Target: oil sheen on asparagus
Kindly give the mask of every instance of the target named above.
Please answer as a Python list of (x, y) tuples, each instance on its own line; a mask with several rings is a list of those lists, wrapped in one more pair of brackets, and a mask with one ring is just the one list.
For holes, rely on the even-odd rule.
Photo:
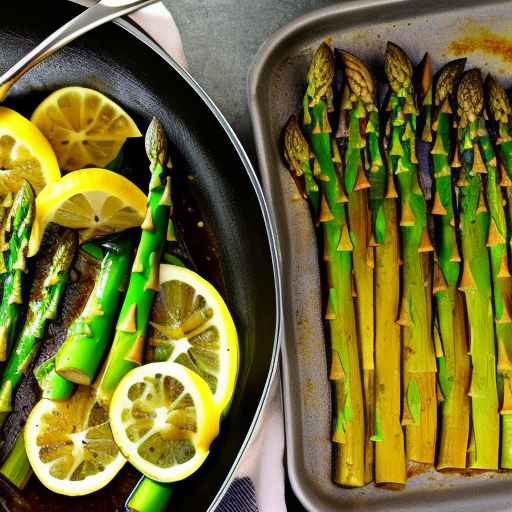
[(402, 285), (399, 316), (398, 321), (403, 330), (403, 347), (402, 351), (403, 365), (403, 403), (402, 422), (405, 426), (407, 459), (415, 462), (432, 464), (435, 458), (437, 411), (436, 376), (436, 362), (430, 324), (430, 302), (427, 266), (433, 249), (429, 234), (425, 200), (418, 176), (418, 161), (416, 153), (416, 124), (418, 112), (412, 81), (412, 65), (410, 59), (401, 48), (392, 43), (388, 43), (385, 56), (385, 71), (390, 87), (388, 108), (390, 115), (388, 122), (389, 140), (388, 147), (390, 166), (398, 182), (401, 212), (399, 222), (401, 235), (402, 265)]
[(465, 468), (469, 431), (469, 398), (466, 393), (469, 388), (470, 364), (468, 356), (467, 338), (463, 295), (458, 289), (461, 267), (461, 260), (456, 233), (455, 198), (453, 175), (461, 166), (458, 149), (454, 148), (452, 142), (456, 134), (453, 127), (456, 89), (466, 61), (462, 59), (448, 63), (439, 71), (435, 86), (435, 119), (433, 123), (434, 143), (431, 153), (434, 184), (434, 198), (431, 210), (435, 228), (435, 251), (433, 290), (435, 301), (435, 314), (434, 329), (437, 340), (436, 349), (441, 405), (440, 404), (441, 427), (437, 468)]
[(319, 184), (320, 192), (319, 221), (322, 225), (323, 255), (328, 285), (328, 295), (325, 316), (329, 326), (331, 352), (330, 356), (331, 365), (329, 378), (333, 381), (334, 398), (333, 439), (335, 446), (334, 480), (342, 485), (353, 487), (363, 486), (366, 482), (365, 462), (366, 428), (355, 309), (353, 299), (352, 253), (354, 246), (349, 230), (342, 164), (332, 132), (329, 116), (332, 109), (333, 83), (335, 69), (334, 56), (327, 44), (322, 44), (313, 57), (307, 76), (307, 87), (303, 105), (303, 116), (304, 128), (314, 156), (313, 173)]
[(481, 176), (487, 172), (482, 156), (479, 141), (480, 119), (484, 103), (480, 71), (475, 68), (464, 74), (458, 87), (457, 102), (458, 147), (462, 165), (457, 183), (458, 192), (462, 246), (463, 269), (458, 288), (464, 292), (469, 326), (469, 351), (472, 367), (471, 381), (468, 393), (471, 401), (471, 424), (469, 448), (469, 467), (479, 469), (497, 469), (498, 463), (500, 430), (499, 423), (499, 409), (496, 376), (495, 343), (495, 333), (493, 313), (492, 278), (487, 247), (489, 243), (494, 244), (493, 239), (489, 240), (490, 230), (490, 217)]

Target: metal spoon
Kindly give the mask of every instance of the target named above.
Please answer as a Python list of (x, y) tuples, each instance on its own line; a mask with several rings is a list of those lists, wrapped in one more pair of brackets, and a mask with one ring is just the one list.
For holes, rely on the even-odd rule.
[(67, 23), (44, 40), (0, 77), (0, 101), (4, 100), (14, 83), (33, 67), (62, 47), (78, 37), (96, 27), (141, 8), (154, 3), (159, 0), (101, 0)]

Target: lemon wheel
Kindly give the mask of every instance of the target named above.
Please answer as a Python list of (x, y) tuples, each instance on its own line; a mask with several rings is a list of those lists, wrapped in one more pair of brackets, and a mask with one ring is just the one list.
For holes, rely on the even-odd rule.
[(125, 464), (125, 459), (114, 441), (109, 423), (108, 411), (96, 402), (94, 389), (90, 387), (79, 387), (71, 399), (61, 402), (44, 399), (40, 400), (29, 415), (24, 431), (26, 452), (33, 471), (42, 483), (53, 492), (69, 496), (86, 495), (106, 486)]
[(117, 104), (99, 92), (88, 88), (75, 86), (60, 89), (52, 93), (37, 107), (32, 116), (32, 122), (41, 130), (52, 146), (57, 156), (61, 168), (67, 171), (79, 169), (89, 166), (104, 167), (116, 157), (127, 138), (142, 136), (132, 118)]
[(237, 332), (231, 315), (224, 301), (216, 289), (211, 284), (196, 273), (184, 267), (162, 264), (160, 268), (160, 289), (153, 308), (149, 343), (153, 348), (153, 359), (158, 360), (167, 360), (181, 364), (195, 372), (207, 382), (221, 411), (227, 409), (235, 388), (239, 362), (239, 352)]
[(0, 107), (0, 195), (18, 191), (23, 179), (28, 180), (37, 194), (46, 184), (56, 181), (61, 177), (56, 156), (51, 146), (39, 129), (27, 119), (15, 111), (5, 107)]
[(46, 226), (51, 222), (67, 227), (79, 230), (80, 238), (82, 242), (91, 238), (112, 233), (140, 225), (145, 215), (147, 197), (135, 184), (126, 178), (114, 172), (103, 169), (85, 169), (69, 173), (56, 182), (50, 184), (43, 189), (36, 199), (36, 215), (29, 243), (28, 256), (36, 254), (39, 248)]
[(118, 446), (128, 461), (146, 476), (159, 482), (172, 482), (184, 479), (197, 470), (207, 457), (211, 443), (219, 433), (219, 410), (207, 385), (197, 374), (178, 364), (168, 362), (147, 364), (130, 371), (121, 381), (113, 395), (110, 407), (110, 422), (114, 438)]

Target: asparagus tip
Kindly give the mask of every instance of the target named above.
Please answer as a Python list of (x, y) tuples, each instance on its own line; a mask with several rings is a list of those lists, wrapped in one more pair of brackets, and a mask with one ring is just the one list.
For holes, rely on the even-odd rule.
[(74, 257), (78, 244), (78, 240), (77, 231), (70, 229), (66, 229), (62, 235), (60, 241), (62, 242), (57, 246), (56, 253), (53, 260), (61, 262), (60, 268), (69, 268), (71, 261)]
[(151, 122), (146, 132), (145, 143), (146, 152), (149, 159), (152, 163), (158, 163), (162, 165), (165, 165), (167, 161), (167, 139), (161, 123), (155, 116)]
[(465, 72), (460, 82), (457, 93), (458, 111), (460, 118), (459, 126), (462, 128), (466, 127), (469, 123), (477, 120), (483, 109), (483, 87), (481, 73), (478, 68), (474, 68)]
[(341, 59), (344, 67), (344, 71), (350, 90), (355, 94), (366, 104), (374, 105), (375, 101), (375, 90), (374, 81), (370, 72), (367, 67), (359, 58), (348, 52), (343, 50), (340, 50)]
[(290, 169), (299, 177), (303, 172), (303, 166), (309, 159), (309, 146), (300, 128), (297, 116), (293, 115), (289, 118), (284, 130), (284, 157)]
[(333, 53), (327, 43), (323, 42), (316, 51), (311, 62), (307, 75), (308, 91), (308, 95), (311, 99), (310, 106), (315, 106), (318, 102), (327, 92), (332, 83), (335, 72), (335, 66)]
[(512, 111), (509, 99), (503, 86), (493, 75), (489, 74), (488, 75), (485, 82), (485, 87), (487, 99), (487, 103), (492, 116), (496, 122), (507, 122)]
[(385, 72), (391, 87), (394, 92), (398, 92), (403, 89), (407, 89), (411, 87), (411, 83), (413, 71), (411, 62), (404, 50), (393, 42), (388, 41), (386, 47), (384, 64)]
[(435, 105), (440, 106), (446, 98), (451, 96), (455, 93), (456, 87), (464, 70), (467, 58), (461, 58), (447, 63), (438, 73), (436, 82)]

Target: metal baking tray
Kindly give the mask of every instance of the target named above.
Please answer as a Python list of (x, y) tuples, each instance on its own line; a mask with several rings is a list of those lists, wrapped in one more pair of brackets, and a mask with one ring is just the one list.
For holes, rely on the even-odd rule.
[(468, 58), (467, 69), (477, 66), (498, 76), (509, 87), (512, 83), (512, 3), (466, 0), (379, 0), (342, 2), (299, 18), (276, 33), (259, 50), (250, 72), (248, 93), (263, 186), (271, 205), (281, 244), (283, 276), (284, 337), (282, 356), (288, 472), (293, 489), (305, 507), (314, 511), (340, 510), (389, 511), (415, 510), (464, 511), (512, 511), (512, 473), (488, 473), (473, 475), (430, 471), (410, 478), (403, 491), (392, 491), (370, 485), (361, 489), (344, 489), (332, 483), (330, 429), (331, 415), (330, 388), (327, 379), (325, 344), (321, 315), (321, 290), (313, 228), (306, 202), (298, 198), (295, 186), (281, 160), (279, 144), (281, 130), (289, 116), (300, 108), (306, 71), (313, 52), (322, 40), (330, 37), (334, 47), (347, 49), (365, 60), (382, 84), (385, 42), (390, 39), (403, 47), (417, 63), (427, 50), (432, 55), (435, 72), (443, 63), (462, 55)]

